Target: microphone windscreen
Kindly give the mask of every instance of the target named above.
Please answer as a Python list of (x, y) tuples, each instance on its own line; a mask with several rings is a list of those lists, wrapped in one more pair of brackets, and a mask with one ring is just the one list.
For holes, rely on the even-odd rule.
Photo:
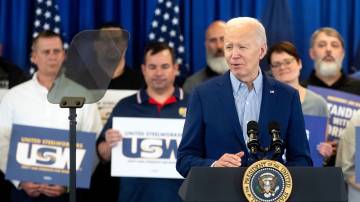
[(280, 131), (280, 127), (278, 123), (279, 122), (273, 121), (269, 123), (268, 128), (270, 135), (272, 132), (272, 130)]
[(247, 124), (247, 132), (252, 131), (250, 130), (254, 131), (258, 131), (258, 123), (255, 121), (249, 121)]

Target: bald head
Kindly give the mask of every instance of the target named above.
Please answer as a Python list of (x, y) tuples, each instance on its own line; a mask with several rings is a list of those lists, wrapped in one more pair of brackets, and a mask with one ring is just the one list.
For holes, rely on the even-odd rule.
[(209, 25), (206, 31), (205, 40), (205, 46), (208, 54), (209, 54), (213, 57), (223, 57), (224, 55), (224, 42), (224, 31), (226, 23), (223, 21), (215, 21)]
[(213, 57), (223, 57), (224, 55), (224, 38), (225, 22), (219, 20), (214, 22), (209, 25), (206, 31), (205, 38), (205, 45), (207, 54), (208, 54)]
[(206, 31), (206, 40), (210, 39), (213, 35), (217, 35), (215, 34), (217, 33), (223, 36), (224, 32), (224, 30), (226, 23), (223, 21), (217, 20), (219, 21), (215, 21), (211, 23), (208, 27)]

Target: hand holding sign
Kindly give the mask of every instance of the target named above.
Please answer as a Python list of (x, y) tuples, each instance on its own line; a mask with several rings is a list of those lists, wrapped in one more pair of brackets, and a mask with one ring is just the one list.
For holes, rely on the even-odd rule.
[(58, 185), (52, 185), (42, 184), (39, 189), (40, 192), (45, 195), (51, 197), (57, 197), (61, 195), (66, 192), (66, 187)]
[(122, 140), (122, 136), (118, 130), (112, 129), (108, 129), (105, 133), (105, 139), (106, 143), (110, 145), (111, 147), (115, 146), (118, 142)]
[(336, 140), (332, 140), (334, 141), (322, 142), (318, 145), (317, 144), (317, 149), (322, 156), (326, 158), (328, 158), (333, 155), (334, 152), (336, 152), (337, 141)]
[(42, 193), (39, 190), (40, 186), (41, 185), (36, 183), (30, 182), (21, 182), (19, 186), (31, 197), (37, 197)]
[(112, 129), (108, 129), (105, 133), (105, 141), (100, 143), (98, 146), (98, 150), (100, 155), (103, 160), (108, 161), (110, 160), (111, 155), (111, 151), (113, 147), (117, 145), (117, 143), (121, 141), (122, 140), (122, 136), (118, 130)]

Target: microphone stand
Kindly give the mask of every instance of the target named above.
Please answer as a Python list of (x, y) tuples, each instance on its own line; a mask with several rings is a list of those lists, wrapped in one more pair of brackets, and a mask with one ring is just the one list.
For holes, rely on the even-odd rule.
[(60, 106), (62, 108), (69, 108), (69, 133), (70, 161), (70, 171), (69, 178), (70, 202), (76, 202), (76, 123), (77, 125), (76, 119), (77, 115), (76, 112), (76, 108), (81, 108), (85, 102), (85, 98), (83, 97), (64, 97), (61, 99)]
[[(255, 158), (255, 159), (251, 157), (250, 156), (250, 160), (257, 161), (261, 159), (266, 159), (266, 153), (272, 150), (274, 150), (274, 152), (271, 158), (269, 159), (274, 160), (281, 154), (282, 150), (281, 148), (283, 143), (281, 139), (280, 139), (275, 143), (280, 144), (276, 146), (274, 145), (275, 141), (274, 143), (273, 139), (270, 145), (271, 146), (265, 147), (261, 147), (259, 142), (258, 145), (260, 146), (253, 148), (255, 147), (249, 147), (250, 151), (250, 152)], [(263, 158), (260, 158), (258, 155), (259, 152), (262, 153)]]

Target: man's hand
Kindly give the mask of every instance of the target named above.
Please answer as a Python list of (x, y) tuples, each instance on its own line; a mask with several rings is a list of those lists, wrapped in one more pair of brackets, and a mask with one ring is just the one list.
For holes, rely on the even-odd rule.
[(105, 133), (105, 141), (111, 148), (115, 146), (118, 142), (122, 140), (122, 136), (118, 130), (110, 129), (108, 129)]
[(65, 193), (66, 192), (66, 188), (63, 186), (57, 185), (53, 185), (41, 184), (39, 190), (41, 193), (49, 197), (57, 197)]
[(118, 130), (110, 129), (108, 129), (105, 133), (105, 141), (100, 143), (98, 146), (98, 150), (100, 155), (103, 160), (109, 161), (111, 156), (111, 150), (118, 142), (122, 140), (122, 136)]
[(323, 142), (318, 145), (317, 144), (317, 149), (322, 156), (326, 158), (328, 158), (333, 155), (336, 151), (337, 143), (337, 141), (331, 141), (327, 142)]
[(231, 154), (225, 153), (220, 159), (215, 162), (214, 167), (240, 167), (241, 165), (241, 159), (244, 155), (244, 152), (242, 151), (240, 152), (235, 154)]
[(41, 184), (38, 184), (30, 182), (21, 182), (19, 186), (26, 192), (28, 196), (33, 197), (37, 197), (42, 193), (39, 191), (40, 185)]

